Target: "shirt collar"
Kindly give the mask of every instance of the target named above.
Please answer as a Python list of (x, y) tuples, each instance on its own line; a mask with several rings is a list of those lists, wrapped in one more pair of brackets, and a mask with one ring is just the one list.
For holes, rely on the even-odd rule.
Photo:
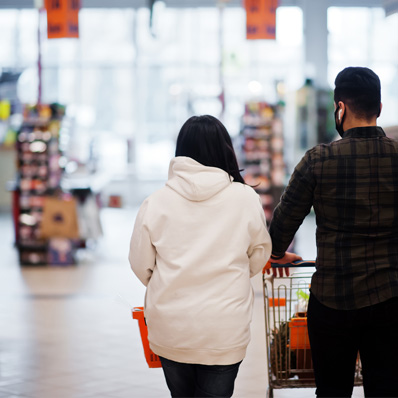
[(381, 137), (385, 137), (386, 135), (382, 128), (377, 126), (370, 126), (366, 127), (358, 127), (347, 130), (344, 133), (344, 137), (342, 138), (364, 138)]

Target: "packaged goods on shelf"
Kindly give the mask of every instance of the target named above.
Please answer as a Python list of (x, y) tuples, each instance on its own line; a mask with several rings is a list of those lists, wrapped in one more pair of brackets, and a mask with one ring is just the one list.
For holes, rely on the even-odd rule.
[(77, 208), (75, 199), (71, 197), (64, 197), (59, 198), (48, 196), (50, 197), (45, 197), (39, 235), (43, 238), (49, 239), (54, 238), (58, 238), (79, 239), (79, 230), (77, 216)]
[(74, 259), (74, 245), (72, 240), (67, 238), (50, 238), (48, 244), (48, 251), (47, 260), (49, 264), (58, 265), (65, 265), (74, 264), (75, 260)]
[(283, 157), (283, 149), (284, 145), (283, 134), (283, 125), (279, 107), (271, 105), (265, 102), (248, 102), (245, 106), (245, 112), (242, 118), (240, 163), (244, 170), (243, 175), (246, 183), (254, 187), (261, 199), (268, 224), (272, 216), (273, 209), (278, 202), (283, 190), (286, 176), (285, 165)]
[[(68, 203), (65, 199), (65, 194), (60, 187), (63, 170), (60, 166), (61, 153), (59, 147), (59, 141), (62, 119), (65, 113), (65, 108), (57, 104), (51, 105), (25, 106), (23, 112), (24, 119), (17, 135), (17, 162), (18, 170), (16, 194), (18, 199), (14, 202), (17, 208), (15, 212), (16, 242), (19, 253), (20, 263), (26, 265), (53, 264), (71, 263), (72, 250), (69, 250), (66, 262), (59, 259), (54, 253), (54, 249), (49, 250), (49, 244), (53, 238), (70, 240), (69, 244), (60, 245), (56, 247), (73, 247), (73, 239), (77, 236), (75, 220), (70, 214), (61, 219), (53, 216), (53, 225), (49, 222), (49, 218), (43, 219), (46, 214), (46, 201), (56, 200), (61, 202), (62, 213), (66, 211)], [(65, 236), (60, 225), (67, 226), (73, 229), (73, 235)], [(47, 227), (51, 224), (55, 236), (50, 233), (43, 233), (43, 226)]]

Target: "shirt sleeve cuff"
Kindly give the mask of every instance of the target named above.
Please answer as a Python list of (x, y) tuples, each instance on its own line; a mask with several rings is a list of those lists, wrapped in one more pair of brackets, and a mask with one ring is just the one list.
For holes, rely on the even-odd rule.
[(278, 260), (282, 259), (285, 255), (285, 253), (281, 254), (283, 255), (277, 255), (271, 254), (271, 260)]

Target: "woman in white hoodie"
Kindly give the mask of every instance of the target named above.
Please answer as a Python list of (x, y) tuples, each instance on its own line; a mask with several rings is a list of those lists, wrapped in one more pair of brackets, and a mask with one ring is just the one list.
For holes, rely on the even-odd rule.
[(176, 157), (171, 160), (168, 180), (165, 186), (147, 198), (142, 205), (137, 216), (131, 240), (129, 258), (132, 270), (146, 287), (145, 312), (151, 349), (160, 356), (167, 384), (173, 397), (232, 397), (236, 375), (250, 339), (250, 324), (252, 315), (253, 293), (250, 279), (264, 267), (271, 253), (271, 242), (259, 196), (251, 187), (245, 184), (240, 172), (229, 134), (221, 122), (214, 117), (205, 115), (188, 119), (182, 127), (177, 140)]

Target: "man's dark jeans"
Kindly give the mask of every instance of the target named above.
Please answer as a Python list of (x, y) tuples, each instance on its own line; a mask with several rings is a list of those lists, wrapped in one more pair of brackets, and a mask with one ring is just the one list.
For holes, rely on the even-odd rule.
[(317, 389), (316, 393), (318, 397), (351, 397), (353, 387), (355, 366), (358, 352), (360, 353), (362, 368), (364, 391), (366, 397), (398, 397), (398, 297), (372, 306), (350, 311), (336, 310), (323, 305), (311, 293), (308, 310), (308, 328)]
[(234, 384), (239, 368), (241, 362), (231, 365), (216, 365), (212, 366), (195, 364), (188, 364), (176, 362), (160, 357), (167, 384), (173, 398), (178, 397), (231, 397), (234, 389)]

